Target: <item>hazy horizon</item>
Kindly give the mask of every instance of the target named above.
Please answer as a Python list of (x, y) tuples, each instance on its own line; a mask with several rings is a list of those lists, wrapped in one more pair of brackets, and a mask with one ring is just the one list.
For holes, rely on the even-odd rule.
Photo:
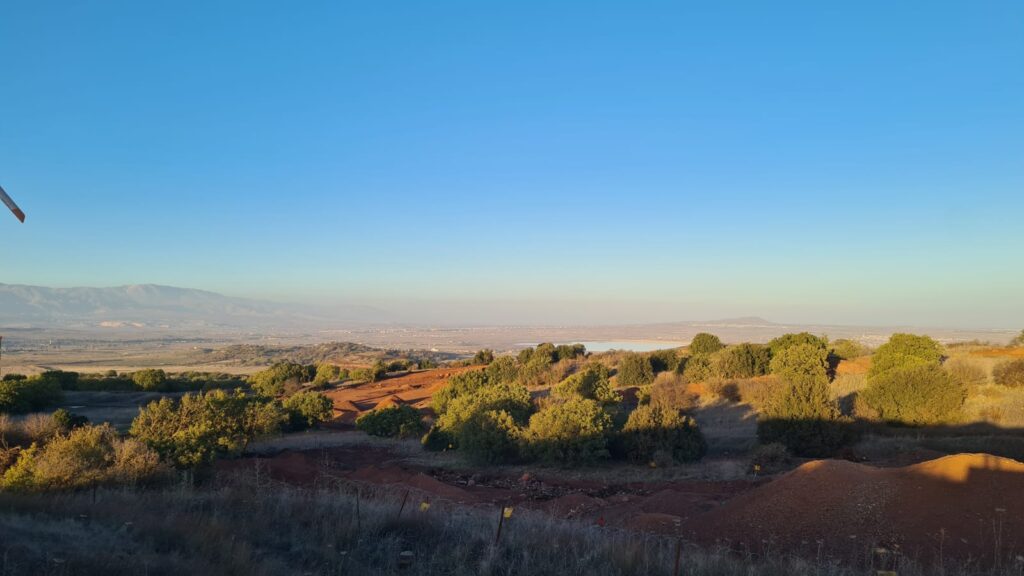
[(896, 5), (877, 1), (841, 6), (816, 3), (723, 5), (562, 3), (483, 6), (472, 3), (378, 4), (175, 3), (166, 7), (122, 2), (55, 7), (40, 1), (9, 6), (0, 25), (0, 57), (10, 89), (0, 91), (0, 182), (29, 215), (24, 225), (0, 213), (4, 251), (0, 282), (50, 286), (156, 283), (274, 301), (379, 306), (400, 317), (459, 323), (639, 323), (754, 316), (785, 323), (1010, 328), (1024, 326), (1024, 238), (1019, 221), (1024, 209), (1024, 41), (1021, 3)]

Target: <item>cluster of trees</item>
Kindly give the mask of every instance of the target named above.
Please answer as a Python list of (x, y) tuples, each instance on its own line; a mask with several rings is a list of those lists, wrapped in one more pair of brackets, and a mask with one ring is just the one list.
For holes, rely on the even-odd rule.
[[(237, 389), (233, 391), (217, 390), (186, 394), (177, 400), (166, 397), (146, 405), (132, 422), (128, 436), (122, 436), (107, 425), (94, 426), (62, 410), (56, 411), (47, 424), (52, 432), (16, 439), (0, 430), (0, 487), (21, 490), (38, 490), (155, 481), (165, 477), (170, 469), (205, 470), (216, 458), (240, 454), (254, 438), (287, 430), (297, 430), (315, 426), (333, 416), (332, 404), (326, 396), (314, 391), (299, 392), (282, 400), (249, 394)], [(10, 382), (27, 382), (29, 378)]]
[[(245, 381), (239, 377), (221, 373), (197, 372), (185, 372), (177, 374), (169, 374), (161, 369), (145, 369), (140, 371), (120, 373), (112, 369), (104, 373), (82, 374), (72, 371), (51, 370), (32, 377), (16, 374), (6, 374), (3, 380), (21, 382), (17, 387), (26, 390), (33, 388), (69, 391), (133, 391), (178, 392), (218, 389), (231, 389), (245, 385)], [(32, 409), (46, 408), (46, 405), (32, 407)], [(60, 397), (56, 396), (54, 401), (59, 401)], [(17, 407), (8, 411), (18, 411)], [(6, 410), (1, 405), (0, 410)]]
[[(533, 399), (523, 379), (534, 376), (537, 366), (550, 366), (561, 361), (578, 359), (586, 354), (581, 346), (557, 347), (543, 344), (519, 355), (494, 359), (485, 369), (456, 375), (432, 398), (437, 420), (421, 440), (427, 450), (457, 449), (471, 459), (485, 463), (540, 461), (559, 463), (584, 463), (613, 458), (642, 462), (692, 461), (701, 458), (706, 451), (706, 442), (692, 419), (665, 405), (645, 403), (630, 412), (612, 386), (608, 367), (598, 363), (585, 364), (553, 386), (547, 398)], [(356, 424), (369, 433), (390, 436), (409, 436), (420, 424), (420, 414), (408, 407), (391, 407), (364, 415)]]

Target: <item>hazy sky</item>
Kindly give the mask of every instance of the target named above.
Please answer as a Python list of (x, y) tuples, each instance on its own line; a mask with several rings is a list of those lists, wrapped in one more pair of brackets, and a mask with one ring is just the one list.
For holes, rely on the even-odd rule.
[(442, 300), (461, 310), (549, 308), (553, 322), (583, 314), (614, 321), (695, 319), (755, 314), (782, 321), (1020, 327), (1024, 315), (1024, 2), (1007, 1), (709, 2), (208, 2), (33, 2), (6, 2), (0, 10), (0, 182), (29, 214), (26, 225), (0, 213), (0, 282), (68, 286), (154, 282), (274, 299), (377, 304), (398, 309)]

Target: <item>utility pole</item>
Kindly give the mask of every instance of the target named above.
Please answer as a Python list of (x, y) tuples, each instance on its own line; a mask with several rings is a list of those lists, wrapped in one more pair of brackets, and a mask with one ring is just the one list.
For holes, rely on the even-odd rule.
[[(4, 336), (0, 335), (0, 361), (2, 361), (2, 343), (3, 337)], [(2, 377), (2, 362), (0, 362), (0, 377)]]

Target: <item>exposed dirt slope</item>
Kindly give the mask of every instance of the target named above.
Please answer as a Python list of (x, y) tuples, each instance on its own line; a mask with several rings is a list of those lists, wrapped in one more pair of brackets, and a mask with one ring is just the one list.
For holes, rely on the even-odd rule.
[(901, 468), (881, 469), (839, 460), (812, 461), (770, 483), (730, 500), (722, 507), (694, 519), (685, 527), (695, 540), (726, 542), (760, 552), (772, 548), (809, 552), (820, 549), (834, 555), (869, 554), (876, 549), (919, 557), (936, 557), (942, 554), (991, 561), (996, 550), (1004, 556), (1024, 550), (1024, 463), (984, 454), (959, 454)]
[(324, 393), (334, 402), (335, 424), (352, 424), (359, 415), (371, 410), (399, 404), (406, 404), (421, 409), (429, 408), (429, 402), (433, 393), (445, 385), (450, 377), (456, 374), (472, 370), (477, 370), (481, 367), (459, 367), (419, 371), (373, 383), (369, 383), (328, 391)]

